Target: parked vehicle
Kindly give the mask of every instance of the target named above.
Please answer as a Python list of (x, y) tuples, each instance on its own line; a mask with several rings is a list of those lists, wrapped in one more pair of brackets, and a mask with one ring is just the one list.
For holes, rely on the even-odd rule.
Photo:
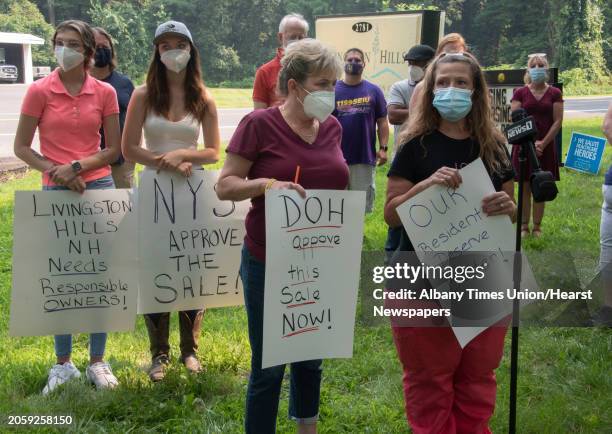
[(4, 82), (15, 83), (18, 79), (18, 68), (14, 65), (6, 64), (5, 49), (0, 47), (0, 82)]

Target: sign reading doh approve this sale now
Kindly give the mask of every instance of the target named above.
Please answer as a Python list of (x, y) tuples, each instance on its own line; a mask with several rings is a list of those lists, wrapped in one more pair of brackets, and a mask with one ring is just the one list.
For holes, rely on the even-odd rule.
[(352, 356), (355, 315), (359, 280), (365, 204), (365, 193), (352, 191), (308, 190), (305, 200), (292, 190), (268, 191), (266, 195), (266, 258), (262, 368), (304, 360)]
[(136, 315), (137, 281), (137, 246), (132, 235), (136, 230), (135, 208), (129, 190), (90, 190), (80, 194), (69, 191), (20, 191), (15, 193), (13, 267), (13, 283), (11, 303), (10, 334), (16, 336), (64, 334), (82, 332), (104, 332), (133, 330)]

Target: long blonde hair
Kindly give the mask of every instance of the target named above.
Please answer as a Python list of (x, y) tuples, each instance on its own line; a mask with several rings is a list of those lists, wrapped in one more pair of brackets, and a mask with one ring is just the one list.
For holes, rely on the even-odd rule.
[(508, 162), (508, 157), (504, 145), (506, 141), (504, 137), (494, 124), (491, 113), (489, 92), (482, 69), (475, 57), (468, 53), (455, 53), (449, 54), (443, 53), (437, 56), (428, 68), (424, 78), (422, 91), (414, 102), (418, 109), (410, 115), (408, 122), (400, 133), (400, 143), (405, 143), (417, 137), (421, 137), (421, 144), (423, 136), (430, 134), (439, 128), (441, 119), (440, 115), (433, 105), (434, 90), (438, 69), (438, 65), (458, 62), (466, 64), (470, 67), (474, 87), (472, 95), (472, 109), (466, 117), (466, 123), (471, 138), (478, 142), (480, 149), (479, 155), (488, 167), (498, 173)]

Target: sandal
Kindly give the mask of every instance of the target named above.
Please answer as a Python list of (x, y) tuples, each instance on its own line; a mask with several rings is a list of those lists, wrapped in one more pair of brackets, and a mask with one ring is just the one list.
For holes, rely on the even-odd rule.
[(529, 226), (528, 224), (522, 224), (521, 227), (521, 238), (525, 238), (530, 235)]
[(537, 224), (535, 222), (532, 231), (532, 235), (536, 238), (541, 238), (543, 234), (541, 228), (541, 224)]

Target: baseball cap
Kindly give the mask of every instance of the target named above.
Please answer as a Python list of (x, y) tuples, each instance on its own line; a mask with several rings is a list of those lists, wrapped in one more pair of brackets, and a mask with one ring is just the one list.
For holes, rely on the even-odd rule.
[(186, 38), (193, 44), (193, 40), (190, 32), (185, 24), (181, 22), (171, 20), (159, 25), (155, 32), (154, 43), (157, 43), (162, 36), (171, 34), (176, 35), (182, 36)]
[(428, 45), (416, 45), (411, 47), (409, 51), (404, 55), (404, 61), (427, 61), (432, 59), (435, 55), (435, 50)]

